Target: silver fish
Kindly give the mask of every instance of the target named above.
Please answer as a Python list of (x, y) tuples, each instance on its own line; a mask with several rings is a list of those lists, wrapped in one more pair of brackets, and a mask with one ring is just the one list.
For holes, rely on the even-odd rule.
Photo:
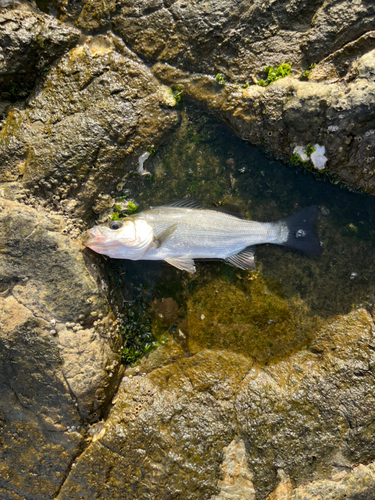
[(96, 252), (114, 258), (136, 260), (163, 260), (178, 268), (192, 273), (196, 271), (194, 259), (221, 259), (234, 266), (243, 269), (255, 269), (254, 254), (256, 245), (270, 243), (289, 247), (313, 254), (319, 254), (322, 250), (318, 239), (313, 230), (317, 214), (317, 206), (306, 208), (292, 215), (270, 222), (262, 222), (250, 221), (218, 210), (205, 208), (189, 199), (149, 209), (121, 220), (111, 221), (109, 226), (97, 226), (87, 231), (83, 236), (83, 243)]

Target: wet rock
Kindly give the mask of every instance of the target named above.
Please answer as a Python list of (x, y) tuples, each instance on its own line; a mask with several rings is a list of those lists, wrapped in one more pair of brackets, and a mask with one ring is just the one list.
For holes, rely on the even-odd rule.
[(165, 344), (159, 346), (156, 350), (152, 351), (141, 359), (140, 365), (126, 370), (127, 375), (140, 374), (148, 373), (154, 370), (177, 360), (178, 359), (185, 357), (185, 353), (180, 344), (177, 342), (169, 335)]
[[(372, 436), (373, 424), (367, 413), (374, 403), (370, 388), (373, 384), (373, 375), (370, 369), (374, 343), (372, 319), (366, 311), (360, 311), (335, 322), (323, 329), (311, 347), (311, 352), (300, 352), (286, 361), (275, 364), (262, 370), (252, 369), (242, 383), (236, 401), (237, 417), (241, 431), (247, 437), (249, 456), (249, 466), (254, 474), (254, 486), (262, 499), (276, 479), (271, 468), (282, 468), (296, 485), (320, 477), (330, 477), (336, 465), (344, 466), (370, 460), (375, 451)], [(355, 401), (362, 401), (358, 407)], [(261, 461), (263, 468), (257, 466)]]
[(292, 500), (293, 488), (290, 479), (284, 472), (281, 468), (277, 471), (280, 481), (277, 487), (267, 498), (267, 500)]
[[(310, 350), (304, 350), (269, 366), (260, 367), (244, 356), (226, 351), (204, 350), (188, 358), (182, 358), (142, 376), (125, 377), (100, 437), (78, 458), (77, 463), (60, 492), (59, 500), (78, 497), (87, 498), (93, 493), (100, 498), (140, 498), (148, 494), (154, 498), (161, 498), (184, 491), (185, 499), (220, 498), (241, 498), (241, 493), (261, 499), (292, 498), (292, 482), (295, 488), (293, 495), (306, 494), (310, 485), (297, 486), (305, 482), (328, 478), (321, 483), (338, 486), (338, 475), (360, 461), (367, 462), (375, 452), (375, 441), (373, 437), (374, 380), (372, 370), (374, 343), (372, 319), (366, 311), (361, 310), (327, 324), (318, 335)], [(366, 471), (364, 482), (369, 480), (370, 474)]]
[[(371, 3), (331, 2), (324, 3), (320, 0), (276, 3), (272, 1), (228, 0), (211, 0), (205, 3), (198, 3), (179, 1), (143, 0), (135, 5), (127, 0), (111, 1), (104, 4), (95, 0), (83, 0), (80, 14), (72, 5), (71, 16), (76, 19), (76, 25), (90, 33), (110, 27), (139, 55), (148, 60), (165, 62), (175, 67), (198, 73), (216, 74), (221, 71), (234, 82), (250, 82), (263, 71), (263, 66), (278, 64), (289, 60), (300, 71), (332, 54), (347, 44), (367, 35), (373, 27), (375, 8)], [(357, 56), (375, 47), (374, 40), (369, 38), (366, 43), (357, 44)]]
[[(13, 494), (20, 494), (21, 498), (29, 497), (52, 498), (57, 492), (74, 456), (79, 453), (83, 444), (82, 427), (82, 420), (74, 397), (64, 376), (62, 368), (62, 359), (56, 342), (49, 334), (50, 323), (41, 318), (36, 317), (11, 295), (0, 299), (1, 314), (0, 323), (0, 377), (1, 381), (0, 398), (0, 420), (1, 424), (0, 469), (1, 473), (0, 490), (2, 498), (13, 498)], [(38, 477), (37, 482), (30, 479)]]
[[(146, 67), (117, 40), (112, 37), (98, 36), (77, 47), (64, 56), (59, 63), (51, 69), (38, 91), (28, 102), (28, 107), (24, 110), (14, 109), (10, 111), (0, 134), (1, 154), (0, 182), (3, 182), (4, 195), (12, 197), (20, 186), (29, 188), (34, 196), (44, 199), (48, 205), (76, 217), (86, 217), (91, 214), (92, 205), (96, 209), (98, 196), (101, 192), (114, 194), (121, 180), (122, 187), (130, 170), (136, 170), (139, 155), (152, 144), (157, 144), (176, 123), (177, 116), (167, 87), (161, 86)], [(16, 182), (16, 187), (10, 188), (11, 181)]]
[(221, 467), (223, 474), (223, 479), (219, 482), (220, 492), (217, 496), (213, 496), (211, 500), (240, 500), (244, 499), (251, 500), (255, 500), (255, 491), (252, 482), (252, 474), (247, 463), (247, 458), (246, 449), (243, 441), (238, 438), (234, 440), (223, 450), (225, 458)]
[[(144, 60), (156, 63), (154, 74), (168, 85), (185, 84), (185, 93), (204, 104), (230, 123), (243, 138), (284, 156), (289, 161), (297, 144), (317, 144), (324, 146), (329, 163), (321, 162), (317, 166), (326, 167), (340, 176), (343, 181), (375, 193), (375, 138), (365, 135), (375, 128), (373, 63), (375, 6), (369, 3), (306, 1), (277, 3), (272, 1), (211, 1), (204, 3), (178, 1), (165, 3), (161, 1), (145, 0), (134, 5), (126, 0), (102, 3), (96, 0), (84, 0), (79, 8), (71, 11), (71, 17), (87, 34), (110, 28)], [(285, 61), (293, 64), (292, 77), (264, 88), (253, 85), (265, 77), (264, 66), (279, 65)], [(223, 74), (226, 85), (219, 85), (214, 78), (217, 73)]]
[(375, 464), (373, 463), (366, 466), (360, 465), (354, 468), (353, 471), (347, 472), (344, 471), (340, 476), (336, 476), (333, 480), (324, 480), (318, 481), (301, 486), (295, 489), (291, 500), (366, 500), (372, 498), (375, 490)]
[(252, 86), (244, 88), (230, 84), (218, 89), (213, 77), (196, 74), (192, 75), (164, 64), (157, 63), (153, 69), (154, 74), (164, 82), (177, 82), (183, 85), (187, 94), (198, 101), (208, 106), (233, 126), (240, 136), (267, 149), (281, 154), (288, 160), (292, 157), (295, 147), (302, 144), (318, 144), (324, 147), (328, 163), (324, 165), (352, 185), (367, 189), (371, 193), (375, 193), (375, 133), (374, 103), (375, 87), (374, 79), (368, 75), (372, 74), (370, 55), (365, 55), (356, 62), (365, 76), (356, 76), (353, 81), (331, 83), (303, 82), (291, 77), (281, 79), (266, 87)]
[[(71, 48), (77, 44), (81, 34), (77, 29), (63, 24), (52, 17), (44, 14), (22, 8), (12, 10), (0, 9), (0, 91), (11, 91), (11, 97), (24, 97), (21, 93), (35, 85), (35, 79), (49, 69), (50, 64)], [(30, 95), (26, 91), (26, 96)]]
[(77, 465), (60, 492), (59, 500), (81, 496), (88, 499), (89, 490), (102, 498), (142, 498), (148, 496), (157, 499), (179, 494), (187, 499), (209, 498), (220, 491), (217, 484), (220, 479), (222, 466), (230, 469), (230, 456), (235, 453), (233, 460), (240, 462), (243, 470), (237, 476), (238, 483), (245, 481), (245, 492), (250, 489), (250, 477), (245, 465), (245, 452), (240, 444), (227, 450), (227, 459), (224, 463), (223, 448), (232, 442), (235, 424), (231, 400), (241, 379), (251, 365), (251, 361), (242, 356), (221, 352), (205, 351), (191, 358), (186, 358), (156, 370), (145, 376), (126, 377), (122, 380), (115, 403), (105, 424), (107, 430), (103, 437), (89, 446), (77, 461)]
[[(121, 374), (119, 349), (120, 345), (119, 333), (113, 326), (113, 317), (105, 297), (88, 271), (79, 245), (62, 234), (65, 218), (0, 198), (0, 345), (0, 419), (2, 430), (0, 439), (1, 469), (0, 491), (3, 498), (54, 498), (75, 456), (80, 453), (84, 444), (85, 429), (88, 422), (98, 420), (112, 396)], [(100, 325), (93, 326), (92, 310), (101, 315)]]

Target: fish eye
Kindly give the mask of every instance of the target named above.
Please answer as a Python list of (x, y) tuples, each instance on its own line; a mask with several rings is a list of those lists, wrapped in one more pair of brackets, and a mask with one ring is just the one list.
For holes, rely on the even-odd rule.
[(122, 222), (118, 220), (114, 220), (116, 221), (112, 221), (109, 225), (110, 229), (115, 230), (116, 230), (122, 227)]

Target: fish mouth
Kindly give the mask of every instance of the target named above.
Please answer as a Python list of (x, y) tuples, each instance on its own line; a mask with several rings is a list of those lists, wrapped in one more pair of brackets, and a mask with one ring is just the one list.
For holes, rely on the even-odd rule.
[(91, 245), (103, 242), (104, 238), (104, 236), (99, 229), (100, 228), (93, 228), (84, 232), (81, 236), (81, 240), (84, 246), (91, 246)]

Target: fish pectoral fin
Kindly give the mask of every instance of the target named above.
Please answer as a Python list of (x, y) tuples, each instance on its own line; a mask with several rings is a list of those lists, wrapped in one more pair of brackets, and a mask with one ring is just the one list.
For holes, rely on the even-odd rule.
[(255, 247), (248, 247), (239, 253), (233, 256), (226, 258), (225, 261), (231, 265), (238, 268), (243, 269), (248, 269), (255, 270), (255, 262), (254, 257), (255, 251)]
[(177, 223), (170, 226), (156, 237), (155, 239), (154, 237), (154, 244), (155, 242), (157, 248), (159, 248), (169, 240), (170, 240), (176, 230), (178, 225), (177, 226)]
[(171, 265), (178, 268), (178, 269), (187, 271), (191, 273), (195, 273), (196, 269), (194, 264), (194, 260), (188, 257), (180, 256), (182, 257), (173, 258), (169, 258), (163, 259)]

